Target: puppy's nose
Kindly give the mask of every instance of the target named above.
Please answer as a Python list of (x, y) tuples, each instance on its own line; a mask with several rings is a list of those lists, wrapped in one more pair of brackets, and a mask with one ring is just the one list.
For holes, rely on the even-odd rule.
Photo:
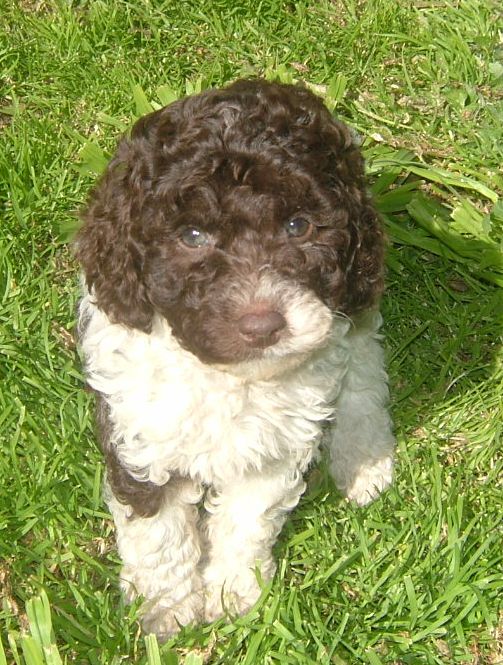
[(238, 328), (241, 334), (246, 338), (249, 343), (262, 346), (277, 342), (275, 334), (281, 330), (286, 326), (286, 320), (278, 311), (264, 310), (266, 311), (253, 312), (245, 314), (238, 319)]

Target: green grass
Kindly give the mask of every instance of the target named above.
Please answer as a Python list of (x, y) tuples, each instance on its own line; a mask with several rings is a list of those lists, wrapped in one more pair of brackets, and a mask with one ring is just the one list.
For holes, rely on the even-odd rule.
[[(503, 273), (502, 140), (503, 113), (502, 17), (495, 2), (488, 0), (455, 3), (336, 0), (293, 2), (275, 0), (127, 1), (0, 0), (1, 95), (0, 100), (0, 584), (0, 664), (113, 663), (127, 662), (170, 665), (211, 663), (270, 664), (494, 664), (503, 662), (501, 483)], [(122, 131), (146, 105), (257, 73), (315, 85), (335, 111), (362, 134), (372, 187), (390, 235), (387, 294), (383, 304), (398, 449), (397, 477), (393, 488), (365, 510), (347, 505), (331, 488), (324, 467), (311, 473), (308, 491), (277, 544), (278, 574), (250, 615), (227, 624), (189, 628), (163, 646), (140, 634), (135, 607), (124, 607), (118, 591), (119, 566), (110, 519), (100, 497), (102, 473), (93, 434), (91, 397), (83, 390), (80, 365), (72, 339), (79, 273), (65, 240), (98, 170)]]

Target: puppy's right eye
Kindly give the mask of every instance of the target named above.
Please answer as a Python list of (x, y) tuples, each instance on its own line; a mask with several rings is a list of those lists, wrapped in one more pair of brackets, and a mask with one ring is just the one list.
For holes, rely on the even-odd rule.
[(206, 233), (196, 227), (185, 227), (182, 232), (181, 237), (182, 241), (187, 247), (194, 248), (199, 248), (207, 246), (210, 244), (210, 236)]
[(290, 237), (302, 240), (306, 239), (310, 236), (313, 229), (313, 225), (308, 221), (302, 217), (294, 217), (285, 223), (284, 227), (287, 233)]

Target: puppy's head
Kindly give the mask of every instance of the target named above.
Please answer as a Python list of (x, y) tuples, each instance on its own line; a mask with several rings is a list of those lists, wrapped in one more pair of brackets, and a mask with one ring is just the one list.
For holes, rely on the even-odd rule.
[(91, 197), (77, 241), (77, 254), (98, 306), (115, 322), (149, 333), (155, 317), (165, 317), (181, 345), (205, 362), (231, 364), (253, 359), (303, 354), (324, 344), (335, 313), (351, 315), (374, 304), (382, 289), (383, 237), (377, 217), (365, 189), (362, 158), (349, 130), (332, 117), (319, 99), (303, 88), (259, 81), (240, 81), (226, 88), (186, 98), (138, 120), (129, 138), (124, 139)]

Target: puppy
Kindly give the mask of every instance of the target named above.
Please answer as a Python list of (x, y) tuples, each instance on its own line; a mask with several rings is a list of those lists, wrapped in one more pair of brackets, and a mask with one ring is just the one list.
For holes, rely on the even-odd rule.
[(122, 142), (89, 200), (75, 248), (83, 270), (84, 294), (80, 305), (79, 330), (88, 383), (96, 391), (99, 431), (107, 466), (106, 499), (116, 524), (118, 548), (123, 562), (122, 585), (127, 598), (143, 597), (143, 627), (163, 639), (190, 622), (212, 621), (226, 612), (245, 613), (260, 595), (256, 571), (267, 581), (276, 571), (271, 550), (286, 518), (306, 488), (303, 476), (323, 441), (329, 451), (331, 472), (338, 488), (355, 503), (365, 505), (391, 482), (394, 440), (387, 408), (387, 379), (377, 332), (381, 321), (377, 306), (383, 287), (383, 232), (365, 185), (362, 157), (349, 129), (333, 118), (318, 98), (304, 88), (255, 80), (185, 98), (140, 119)]

